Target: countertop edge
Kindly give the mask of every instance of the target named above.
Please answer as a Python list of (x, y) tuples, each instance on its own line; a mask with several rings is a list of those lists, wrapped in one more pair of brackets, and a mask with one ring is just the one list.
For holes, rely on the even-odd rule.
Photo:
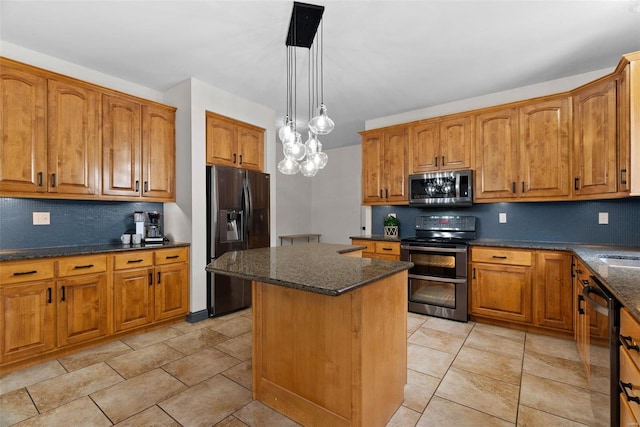
[(0, 262), (20, 261), (32, 259), (87, 255), (104, 253), (123, 252), (135, 250), (152, 250), (185, 247), (189, 247), (191, 243), (179, 242), (169, 242), (164, 244), (142, 244), (138, 245), (110, 244), (99, 244), (72, 246), (66, 246), (18, 249), (0, 250)]

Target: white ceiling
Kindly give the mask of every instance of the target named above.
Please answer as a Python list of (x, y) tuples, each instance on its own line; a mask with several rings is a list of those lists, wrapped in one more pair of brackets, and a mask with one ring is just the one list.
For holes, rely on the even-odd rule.
[[(309, 1), (326, 6), (324, 20), (325, 102), (336, 125), (334, 132), (322, 138), (325, 149), (357, 144), (365, 120), (376, 118), (615, 66), (623, 54), (640, 50), (640, 13), (631, 10), (640, 6), (640, 0), (600, 1)], [(277, 111), (279, 121), (285, 111), (285, 42), (293, 1), (252, 1), (18, 1), (0, 0), (0, 38), (8, 42), (161, 91), (191, 76)], [(305, 49), (299, 64), (298, 99), (299, 118), (307, 118), (306, 83)]]

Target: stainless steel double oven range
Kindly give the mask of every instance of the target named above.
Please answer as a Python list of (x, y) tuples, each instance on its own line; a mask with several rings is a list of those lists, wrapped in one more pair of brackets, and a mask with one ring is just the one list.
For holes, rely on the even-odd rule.
[(467, 310), (468, 292), (468, 242), (476, 238), (476, 218), (472, 216), (417, 216), (414, 238), (401, 239), (401, 260), (413, 262), (414, 266), (408, 271), (408, 288), (409, 294), (408, 311), (466, 322), (468, 318)]

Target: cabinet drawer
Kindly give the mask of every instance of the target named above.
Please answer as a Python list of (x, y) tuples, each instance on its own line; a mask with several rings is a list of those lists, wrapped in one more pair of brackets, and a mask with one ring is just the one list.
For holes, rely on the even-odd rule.
[[(621, 340), (627, 344), (622, 347), (630, 346), (640, 346), (640, 325), (625, 308), (620, 308), (620, 338), (625, 337)], [(640, 350), (627, 349), (627, 353), (638, 369), (640, 369)]]
[(375, 250), (376, 254), (385, 255), (400, 255), (400, 243), (392, 242), (385, 242), (375, 241)]
[(176, 248), (174, 249), (167, 249), (159, 250), (155, 251), (155, 264), (160, 265), (187, 261), (187, 248)]
[(33, 260), (10, 262), (5, 262), (0, 264), (0, 284), (5, 284), (26, 282), (45, 279), (49, 279), (54, 277), (54, 259), (47, 259), (45, 260)]
[(371, 240), (358, 240), (352, 239), (352, 245), (357, 246), (363, 246), (367, 247), (361, 252), (366, 253), (374, 253), (375, 251), (375, 242)]
[(115, 259), (114, 265), (116, 270), (128, 269), (142, 267), (147, 267), (153, 265), (153, 251), (140, 251), (128, 252), (120, 254), (115, 255), (114, 259)]
[[(631, 384), (625, 388), (627, 394), (631, 397), (635, 397), (640, 398), (640, 373), (632, 360), (627, 350), (621, 349), (620, 352), (620, 369), (619, 378), (621, 383)], [(629, 402), (630, 409), (636, 419), (640, 418), (640, 405), (634, 402)], [(621, 397), (621, 400), (626, 400), (626, 397)]]
[(531, 266), (532, 262), (532, 252), (527, 250), (520, 250), (497, 248), (484, 248), (474, 247), (471, 252), (473, 262), (478, 262), (516, 265)]
[(620, 426), (635, 426), (639, 425), (637, 419), (635, 418), (631, 409), (631, 405), (638, 405), (634, 402), (628, 402), (624, 394), (622, 392), (619, 397), (620, 403)]
[(68, 257), (59, 259), (58, 264), (58, 277), (64, 277), (73, 276), (91, 273), (105, 272), (107, 268), (107, 259), (106, 255), (93, 255), (89, 256)]

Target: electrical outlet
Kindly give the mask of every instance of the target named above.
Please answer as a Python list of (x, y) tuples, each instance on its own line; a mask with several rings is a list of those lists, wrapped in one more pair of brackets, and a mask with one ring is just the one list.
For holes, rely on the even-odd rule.
[(33, 225), (50, 225), (50, 213), (48, 212), (33, 212)]
[(609, 216), (608, 212), (599, 212), (598, 217), (598, 224), (605, 225), (609, 223)]
[(396, 218), (396, 213), (389, 213), (388, 216)]
[(507, 223), (507, 214), (505, 213), (499, 213), (499, 223)]

